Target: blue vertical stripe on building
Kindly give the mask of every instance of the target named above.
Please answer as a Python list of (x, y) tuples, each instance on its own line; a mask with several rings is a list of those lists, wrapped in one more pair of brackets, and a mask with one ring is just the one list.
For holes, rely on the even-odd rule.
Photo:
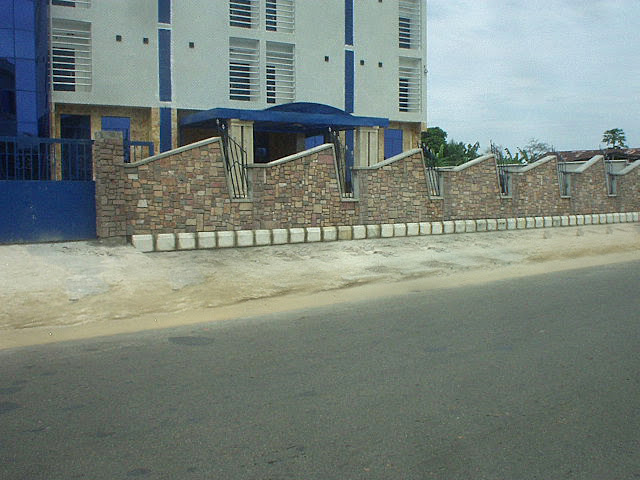
[(159, 51), (159, 96), (161, 101), (172, 101), (171, 72), (171, 30), (165, 29), (158, 29)]
[(171, 24), (171, 0), (158, 0), (158, 22), (160, 23)]
[(352, 114), (354, 111), (354, 97), (355, 69), (354, 52), (346, 49), (345, 54), (345, 111)]
[(345, 0), (345, 45), (353, 45), (354, 43), (353, 37), (354, 15), (354, 0)]
[(172, 119), (171, 108), (160, 108), (160, 152), (171, 150), (172, 146)]

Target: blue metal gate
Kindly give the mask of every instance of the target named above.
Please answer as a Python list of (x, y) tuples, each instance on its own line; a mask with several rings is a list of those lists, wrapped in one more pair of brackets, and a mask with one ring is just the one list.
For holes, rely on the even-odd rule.
[(93, 180), (92, 141), (79, 139), (54, 139), (30, 137), (0, 137), (0, 243), (19, 243), (91, 239), (96, 237), (95, 184)]

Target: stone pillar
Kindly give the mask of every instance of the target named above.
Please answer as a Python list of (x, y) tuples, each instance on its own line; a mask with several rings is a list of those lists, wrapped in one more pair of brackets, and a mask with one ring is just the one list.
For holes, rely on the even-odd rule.
[(360, 127), (356, 129), (356, 133), (354, 153), (354, 167), (365, 167), (373, 165), (377, 163), (381, 160), (379, 156), (379, 144), (378, 139), (379, 131), (378, 133), (379, 127)]
[(96, 193), (96, 230), (98, 238), (122, 237), (126, 236), (127, 212), (127, 206), (125, 197), (126, 177), (124, 166), (121, 132), (99, 131), (95, 133), (95, 139), (93, 147), (93, 157)]
[(228, 125), (230, 138), (236, 142), (244, 149), (247, 154), (247, 163), (251, 164), (254, 163), (254, 155), (253, 146), (254, 142), (253, 129), (253, 121), (245, 121), (234, 119), (230, 119)]

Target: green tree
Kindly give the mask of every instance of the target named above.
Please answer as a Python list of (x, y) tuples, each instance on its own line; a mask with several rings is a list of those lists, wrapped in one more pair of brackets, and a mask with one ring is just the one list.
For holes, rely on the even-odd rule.
[(471, 144), (467, 144), (453, 140), (447, 141), (448, 133), (439, 127), (430, 127), (421, 134), (422, 143), (425, 144), (431, 153), (431, 158), (435, 160), (437, 166), (456, 166), (467, 162), (479, 156), (478, 151), (480, 147), (479, 143)]
[(608, 147), (613, 148), (627, 148), (626, 141), (626, 136), (623, 130), (619, 128), (614, 128), (604, 132), (602, 140)]
[(427, 146), (432, 152), (436, 152), (440, 151), (441, 147), (446, 144), (447, 133), (439, 127), (429, 127), (426, 131), (422, 132), (421, 137), (422, 142), (427, 145)]

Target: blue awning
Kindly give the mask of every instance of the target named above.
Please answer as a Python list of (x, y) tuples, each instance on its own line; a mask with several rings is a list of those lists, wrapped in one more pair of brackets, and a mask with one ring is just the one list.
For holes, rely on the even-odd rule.
[(337, 108), (326, 105), (314, 103), (301, 102), (280, 105), (261, 110), (234, 109), (228, 108), (216, 108), (187, 116), (180, 121), (180, 127), (215, 128), (218, 120), (236, 119), (254, 122), (254, 131), (277, 132), (294, 132), (311, 133), (323, 131), (329, 128), (336, 130), (343, 130), (371, 126), (387, 127), (390, 121), (386, 118), (355, 116)]

